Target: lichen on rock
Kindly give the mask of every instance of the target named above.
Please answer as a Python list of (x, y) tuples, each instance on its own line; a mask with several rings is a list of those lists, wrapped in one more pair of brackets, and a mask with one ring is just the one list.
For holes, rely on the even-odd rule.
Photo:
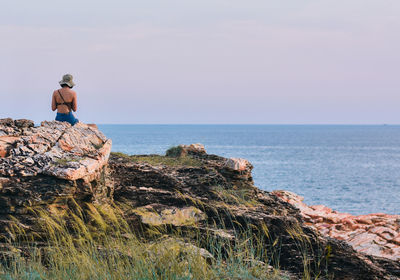
[(188, 207), (179, 208), (175, 207), (164, 207), (161, 205), (147, 205), (147, 206), (134, 209), (133, 212), (138, 215), (141, 219), (142, 223), (154, 226), (166, 225), (183, 226), (193, 225), (198, 222), (206, 219), (206, 215), (200, 210), (192, 206)]

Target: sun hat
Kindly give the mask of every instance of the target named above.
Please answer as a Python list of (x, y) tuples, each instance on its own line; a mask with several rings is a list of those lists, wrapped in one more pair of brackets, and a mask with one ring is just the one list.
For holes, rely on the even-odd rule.
[(65, 74), (62, 79), (59, 83), (62, 87), (62, 85), (66, 85), (70, 87), (76, 86), (75, 85), (73, 81), (73, 76), (70, 74)]

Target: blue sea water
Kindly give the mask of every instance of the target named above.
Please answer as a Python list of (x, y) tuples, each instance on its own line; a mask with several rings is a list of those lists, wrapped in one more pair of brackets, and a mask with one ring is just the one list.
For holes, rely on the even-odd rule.
[(400, 126), (314, 125), (99, 125), (100, 129), (113, 140), (113, 150), (130, 154), (162, 154), (170, 147), (180, 144), (201, 143), (205, 145), (207, 152), (227, 157), (247, 158), (254, 166), (253, 175), (256, 186), (267, 191), (282, 189), (292, 191), (303, 196), (309, 205), (324, 204), (338, 211), (359, 214), (382, 212), (390, 214), (400, 214)]

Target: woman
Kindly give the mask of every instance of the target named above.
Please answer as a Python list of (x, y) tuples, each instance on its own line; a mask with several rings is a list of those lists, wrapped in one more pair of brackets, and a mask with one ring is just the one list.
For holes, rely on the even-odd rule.
[(72, 125), (75, 125), (78, 121), (73, 114), (72, 111), (76, 112), (77, 108), (77, 97), (76, 92), (71, 89), (75, 86), (73, 80), (73, 76), (69, 74), (65, 74), (59, 84), (61, 85), (61, 89), (55, 90), (52, 97), (52, 109), (53, 111), (57, 110), (57, 115), (55, 120), (64, 122), (68, 122)]

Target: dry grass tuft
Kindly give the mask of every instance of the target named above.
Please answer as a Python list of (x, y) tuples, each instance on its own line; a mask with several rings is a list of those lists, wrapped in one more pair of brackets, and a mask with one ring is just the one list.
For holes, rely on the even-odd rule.
[[(86, 204), (81, 207), (72, 200), (69, 208), (54, 206), (50, 209), (32, 209), (37, 216), (42, 236), (47, 236), (40, 247), (32, 241), (35, 236), (30, 236), (16, 221), (12, 232), (16, 238), (8, 244), (10, 248), (5, 259), (0, 260), (0, 279), (150, 279), (290, 279), (281, 272), (270, 255), (274, 256), (273, 252), (267, 252), (267, 248), (279, 250), (277, 241), (269, 241), (269, 231), (265, 225), (255, 231), (251, 228), (238, 233), (235, 239), (227, 239), (215, 234), (193, 229), (192, 238), (178, 230), (171, 232), (162, 227), (151, 227), (147, 230), (154, 233), (152, 240), (146, 240), (135, 234), (123, 217), (122, 212), (118, 207)], [(293, 232), (293, 236), (297, 239), (297, 233)]]

